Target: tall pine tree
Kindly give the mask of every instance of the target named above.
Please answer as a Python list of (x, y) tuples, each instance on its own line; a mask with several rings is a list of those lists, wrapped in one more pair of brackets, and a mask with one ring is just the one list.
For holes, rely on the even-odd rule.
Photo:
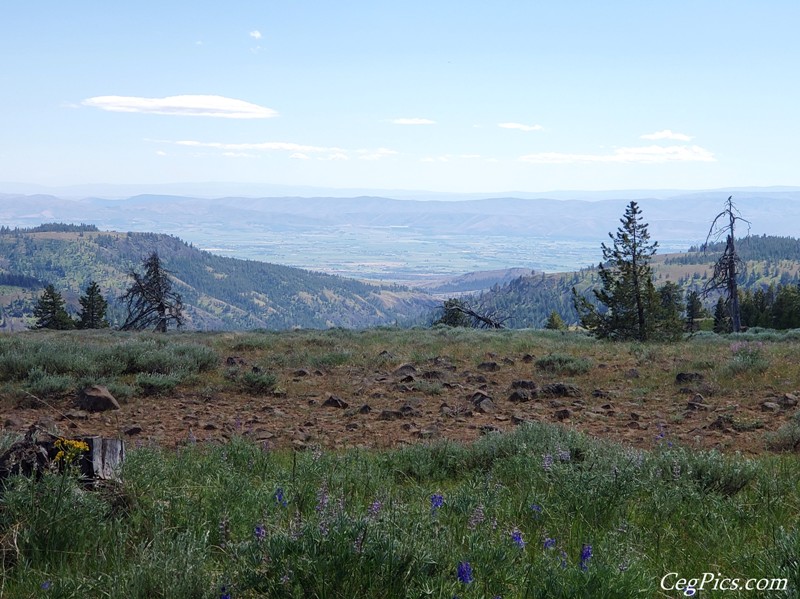
[(653, 336), (659, 309), (659, 299), (652, 280), (651, 258), (656, 252), (657, 242), (650, 242), (650, 236), (637, 203), (632, 200), (627, 207), (615, 236), (608, 233), (613, 242), (612, 247), (602, 244), (604, 262), (599, 265), (599, 274), (603, 288), (593, 290), (596, 299), (605, 309), (601, 311), (573, 288), (573, 300), (583, 325), (598, 337), (619, 340), (635, 340), (646, 341)]
[(101, 292), (99, 285), (93, 280), (86, 289), (85, 294), (79, 300), (82, 308), (79, 314), (77, 326), (81, 329), (95, 329), (106, 328), (110, 325), (106, 319), (107, 303)]
[(74, 323), (66, 311), (65, 307), (65, 303), (60, 293), (51, 284), (45, 288), (36, 305), (33, 312), (36, 322), (33, 328), (40, 329), (46, 328), (48, 329), (65, 330), (74, 328)]

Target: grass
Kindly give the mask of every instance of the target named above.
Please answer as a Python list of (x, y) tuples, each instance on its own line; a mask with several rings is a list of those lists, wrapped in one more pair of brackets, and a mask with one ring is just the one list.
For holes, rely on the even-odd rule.
[[(731, 578), (787, 578), (789, 591), (775, 596), (797, 598), (800, 579), (800, 462), (790, 452), (749, 458), (677, 446), (662, 429), (647, 431), (657, 445), (641, 452), (555, 425), (534, 422), (468, 445), (445, 440), (391, 450), (273, 451), (239, 438), (225, 444), (129, 448), (120, 486), (85, 487), (71, 475), (46, 472), (34, 479), (11, 477), (0, 484), (0, 597), (309, 597), (328, 598), (373, 597), (502, 598), (680, 596), (659, 590), (660, 579), (671, 571), (688, 578), (714, 571)], [(672, 344), (613, 344), (575, 333), (436, 329), (391, 329), (148, 335), (109, 331), (35, 332), (0, 337), (0, 393), (7, 403), (27, 394), (57, 398), (95, 381), (131, 399), (148, 394), (168, 398), (177, 393), (213, 394), (218, 390), (257, 395), (271, 393), (279, 382), (284, 393), (301, 395), (315, 382), (291, 374), (297, 368), (326, 370), (327, 381), (350, 380), (352, 372), (389, 372), (410, 361), (423, 373), (451, 363), (463, 372), (486, 360), (514, 361), (520, 372), (542, 384), (564, 381), (585, 390), (612, 389), (615, 403), (685, 401), (675, 382), (677, 372), (695, 372), (703, 376), (689, 383), (689, 391), (744, 401), (763, 397), (764, 391), (789, 392), (800, 382), (796, 333), (752, 332), (732, 337), (701, 333), (689, 341)], [(796, 451), (800, 433), (800, 411), (777, 430), (757, 433), (776, 452)], [(744, 419), (732, 409), (719, 418), (738, 433), (759, 431), (770, 416)], [(436, 380), (415, 380), (414, 390), (432, 397), (452, 393)], [(6, 447), (17, 437), (0, 434), (0, 447)], [(473, 582), (463, 580), (469, 563)], [(711, 590), (700, 596), (724, 596)]]
[[(40, 479), (10, 478), (0, 496), (0, 538), (14, 538), (15, 550), (5, 549), (0, 594), (10, 597), (265, 597), (593, 597), (659, 597), (659, 582), (670, 571), (691, 577), (711, 569), (731, 578), (787, 578), (790, 598), (800, 587), (799, 551), (800, 462), (788, 456), (768, 456), (754, 460), (708, 452), (689, 451), (664, 443), (651, 452), (634, 451), (553, 425), (530, 424), (508, 435), (493, 435), (469, 446), (447, 441), (382, 452), (272, 452), (238, 438), (222, 446), (189, 446), (174, 450), (143, 448), (130, 450), (119, 487), (88, 491), (69, 475), (46, 473)], [(459, 564), (470, 563), (472, 583), (458, 580)]]

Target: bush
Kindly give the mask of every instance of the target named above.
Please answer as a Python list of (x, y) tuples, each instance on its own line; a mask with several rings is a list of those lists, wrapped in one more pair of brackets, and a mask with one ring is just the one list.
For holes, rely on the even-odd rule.
[(253, 371), (248, 371), (242, 375), (241, 382), (245, 390), (252, 394), (265, 394), (271, 392), (275, 387), (277, 383), (277, 379), (275, 375), (269, 372)]
[(141, 373), (136, 376), (135, 380), (137, 385), (145, 395), (164, 395), (174, 390), (181, 381), (181, 377), (174, 374), (165, 374), (157, 373), (153, 374), (145, 373)]
[(584, 358), (577, 358), (568, 354), (554, 353), (538, 359), (535, 363), (536, 367), (549, 373), (558, 374), (573, 375), (584, 374), (590, 370), (592, 366), (591, 360)]

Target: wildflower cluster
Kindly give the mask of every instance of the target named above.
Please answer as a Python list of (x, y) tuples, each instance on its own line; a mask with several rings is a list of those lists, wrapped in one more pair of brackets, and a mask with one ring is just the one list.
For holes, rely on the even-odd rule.
[(75, 460), (79, 459), (81, 455), (89, 450), (88, 444), (84, 441), (59, 438), (53, 445), (58, 451), (54, 459), (55, 463), (62, 463), (67, 465), (72, 464)]

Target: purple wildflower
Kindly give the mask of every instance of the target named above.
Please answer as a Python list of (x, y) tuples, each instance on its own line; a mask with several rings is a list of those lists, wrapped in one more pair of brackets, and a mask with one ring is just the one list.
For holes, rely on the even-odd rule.
[(370, 506), (369, 511), (369, 515), (373, 517), (376, 517), (380, 511), (382, 507), (382, 503), (378, 500), (376, 499)]
[(478, 505), (475, 509), (468, 523), (468, 527), (473, 530), (480, 524), (485, 520), (484, 509), (482, 505)]
[(571, 458), (571, 454), (569, 449), (561, 450), (560, 448), (557, 450), (557, 454), (560, 461), (565, 462), (569, 462)]
[(583, 544), (580, 557), (580, 566), (581, 570), (586, 571), (588, 570), (588, 561), (592, 558), (593, 554), (592, 550), (592, 546), (588, 544)]
[(548, 472), (551, 471), (554, 462), (553, 457), (551, 454), (547, 454), (543, 456), (543, 461), (542, 466), (544, 470)]
[(543, 543), (543, 547), (545, 550), (554, 548), (556, 546), (556, 542), (555, 538), (546, 537)]
[(329, 499), (327, 483), (323, 483), (319, 489), (317, 495), (317, 504), (315, 509), (319, 513), (324, 511), (329, 503)]
[(511, 538), (514, 543), (521, 549), (525, 547), (525, 542), (522, 536), (522, 532), (518, 528), (514, 528), (511, 533)]
[(460, 562), (457, 570), (458, 580), (464, 584), (468, 584), (472, 583), (474, 579), (472, 570), (471, 566), (469, 562)]
[(566, 569), (567, 565), (567, 555), (566, 553), (563, 549), (560, 553), (560, 565), (562, 569)]
[(265, 539), (267, 534), (265, 526), (262, 524), (257, 524), (254, 529), (254, 536), (257, 541), (261, 542)]
[(52, 586), (52, 582), (49, 580), (43, 582), (40, 586), (41, 589), (46, 591), (50, 589)]
[(438, 493), (431, 495), (431, 513), (435, 515), (437, 510), (443, 506), (444, 502), (443, 496)]
[(530, 508), (534, 514), (534, 518), (538, 518), (542, 515), (543, 509), (542, 505), (533, 503), (535, 504), (531, 504)]
[(223, 585), (220, 589), (220, 599), (231, 599), (231, 595), (226, 586)]
[(283, 488), (278, 488), (274, 495), (276, 503), (281, 506), (286, 507), (288, 503), (284, 496), (284, 492)]

